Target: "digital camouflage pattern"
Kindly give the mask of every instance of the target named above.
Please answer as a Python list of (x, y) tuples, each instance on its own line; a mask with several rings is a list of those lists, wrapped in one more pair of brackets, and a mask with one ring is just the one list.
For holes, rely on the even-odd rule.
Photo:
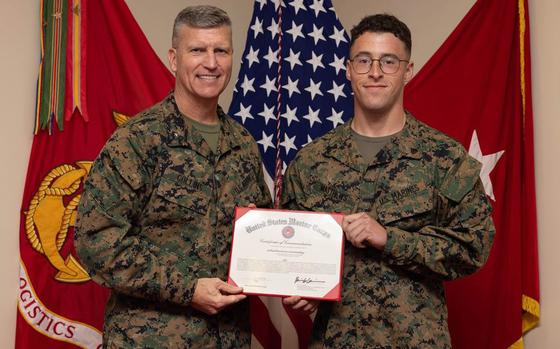
[(173, 95), (169, 95), (166, 99), (132, 119), (116, 130), (95, 161), (87, 180), (78, 210), (75, 238), (77, 253), (95, 281), (111, 289), (111, 296), (106, 309), (104, 333), (104, 347), (115, 348), (237, 348), (249, 346), (250, 334), (247, 300), (240, 302), (214, 316), (206, 315), (189, 307), (197, 278), (216, 277), (226, 280), (232, 236), (234, 207), (253, 203), (260, 207), (270, 207), (270, 194), (263, 180), (261, 160), (256, 143), (248, 132), (218, 109), (221, 130), (218, 152), (214, 155), (201, 135), (187, 124), (177, 107)]
[(489, 254), (495, 231), (491, 218), (491, 209), (479, 178), (480, 164), (466, 153), (460, 144), (407, 114), (405, 128), (381, 150), (370, 165), (363, 159), (351, 135), (350, 122), (340, 126), (301, 150), (290, 165), (284, 179), (283, 207), (291, 209), (345, 213), (366, 212), (386, 228), (389, 236), (383, 253), (373, 248), (358, 249), (347, 242), (345, 250), (342, 302), (322, 302), (315, 322), (311, 347), (344, 348), (451, 348), (447, 324), (447, 313), (442, 282), (471, 274), (484, 264)]

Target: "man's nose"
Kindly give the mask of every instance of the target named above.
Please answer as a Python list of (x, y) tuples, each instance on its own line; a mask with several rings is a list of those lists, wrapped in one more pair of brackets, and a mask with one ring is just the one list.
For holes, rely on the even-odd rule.
[(209, 69), (215, 69), (217, 66), (217, 61), (215, 53), (211, 51), (208, 51), (206, 55), (203, 64), (204, 62), (204, 66)]
[(381, 62), (378, 60), (373, 60), (371, 68), (369, 72), (369, 75), (373, 77), (377, 78), (383, 75), (383, 72), (381, 68)]

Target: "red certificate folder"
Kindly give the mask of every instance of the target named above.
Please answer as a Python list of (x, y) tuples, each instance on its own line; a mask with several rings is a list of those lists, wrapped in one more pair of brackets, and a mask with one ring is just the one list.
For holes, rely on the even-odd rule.
[(235, 211), (235, 220), (229, 270), (228, 283), (244, 288), (244, 294), (285, 297), (286, 296), (300, 296), (305, 298), (335, 301), (341, 301), (341, 292), (344, 250), (344, 235), (341, 228), (343, 215), (338, 213), (328, 213), (237, 207)]

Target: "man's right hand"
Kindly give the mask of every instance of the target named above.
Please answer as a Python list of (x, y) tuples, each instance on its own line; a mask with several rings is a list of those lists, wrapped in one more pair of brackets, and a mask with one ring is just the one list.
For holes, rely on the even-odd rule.
[(229, 284), (217, 278), (199, 278), (197, 282), (191, 304), (193, 308), (209, 315), (215, 315), (223, 309), (230, 305), (238, 302), (246, 298), (246, 296), (242, 294), (243, 289)]

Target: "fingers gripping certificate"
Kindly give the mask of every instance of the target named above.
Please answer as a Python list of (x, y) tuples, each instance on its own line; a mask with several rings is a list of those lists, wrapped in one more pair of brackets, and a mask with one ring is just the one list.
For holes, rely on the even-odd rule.
[(235, 221), (228, 282), (244, 288), (244, 294), (283, 296), (290, 296), (294, 295), (325, 300), (340, 300), (344, 237), (341, 226), (342, 214), (281, 210), (241, 208), (237, 207), (235, 213)]

